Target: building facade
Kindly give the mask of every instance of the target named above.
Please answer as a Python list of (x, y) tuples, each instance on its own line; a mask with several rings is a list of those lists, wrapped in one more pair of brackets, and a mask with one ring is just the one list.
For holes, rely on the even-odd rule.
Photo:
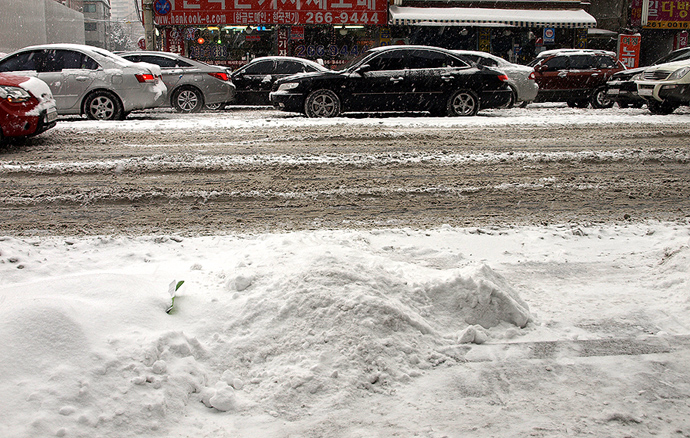
[[(591, 0), (476, 0), (177, 0), (141, 0), (148, 48), (171, 51), (212, 63), (239, 65), (256, 56), (271, 55), (287, 55), (323, 60), (325, 64), (333, 66), (343, 63), (370, 47), (391, 44), (425, 44), (455, 49), (483, 50), (516, 62), (527, 63), (541, 50), (559, 48), (590, 48), (617, 51), (620, 35), (642, 33), (641, 65), (651, 62), (651, 58), (687, 43), (687, 31), (690, 20), (687, 0)], [(645, 24), (640, 20), (642, 15), (646, 17)]]
[(82, 7), (84, 18), (84, 22), (85, 40), (86, 44), (102, 48), (109, 48), (109, 39), (111, 31), (110, 20), (110, 5), (108, 0), (84, 0)]
[[(122, 28), (126, 40), (122, 45), (127, 47), (127, 49), (133, 49), (136, 44), (144, 35), (144, 29), (141, 20), (140, 1), (136, 0), (110, 0), (111, 10), (111, 22), (113, 27), (118, 26)], [(110, 44), (117, 45), (112, 40)], [(112, 32), (113, 36), (117, 32)]]
[(84, 44), (84, 18), (81, 12), (68, 7), (60, 2), (53, 0), (0, 0), (0, 48), (0, 52), (8, 53), (30, 45), (65, 42)]

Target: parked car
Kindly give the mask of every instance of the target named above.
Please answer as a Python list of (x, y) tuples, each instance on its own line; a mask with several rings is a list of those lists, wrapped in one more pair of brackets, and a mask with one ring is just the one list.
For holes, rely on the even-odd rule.
[(250, 105), (271, 105), (269, 95), (276, 80), (298, 73), (313, 72), (326, 72), (330, 70), (316, 62), (301, 58), (280, 56), (269, 56), (254, 59), (244, 66), (232, 73), (231, 78), (236, 87), (237, 91), (233, 104)]
[(690, 60), (684, 60), (661, 64), (648, 68), (641, 74), (641, 78), (635, 80), (638, 91), (638, 95), (646, 99), (649, 110), (654, 114), (670, 114), (677, 108), (682, 105), (690, 105)]
[(305, 113), (308, 117), (334, 117), (344, 112), (422, 111), (428, 111), (435, 115), (472, 116), (480, 109), (506, 106), (510, 101), (512, 93), (504, 73), (489, 68), (469, 64), (450, 50), (424, 46), (386, 46), (374, 48), (364, 52), (338, 71), (317, 72), (294, 75), (277, 81), (269, 98), (275, 107), (284, 111)]
[(508, 83), (513, 92), (511, 105), (518, 103), (525, 105), (531, 102), (536, 98), (539, 88), (535, 80), (534, 69), (531, 67), (512, 63), (504, 59), (486, 52), (479, 51), (459, 50), (453, 50), (453, 52), (459, 55), (464, 59), (480, 65), (495, 68), (505, 73), (508, 77)]
[[(617, 103), (619, 107), (623, 108), (631, 106), (636, 107), (642, 107), (646, 101), (637, 94), (637, 86), (633, 77), (644, 72), (649, 66), (623, 70), (613, 74), (607, 83), (607, 96), (612, 100)], [(654, 62), (650, 65), (656, 65), (681, 60), (690, 59), (690, 48), (683, 48), (673, 51)]]
[(37, 135), (55, 126), (58, 115), (55, 101), (47, 84), (37, 78), (17, 75), (0, 73), (0, 143), (9, 137), (27, 137)]
[(48, 84), (55, 99), (60, 115), (76, 115), (85, 114), (91, 119), (115, 120), (125, 118), (131, 111), (157, 107), (166, 99), (167, 90), (160, 76), (160, 69), (154, 66), (147, 66), (133, 63), (106, 50), (86, 45), (68, 44), (50, 44), (28, 47), (15, 52), (0, 60), (0, 72), (10, 72), (39, 78)]
[(143, 62), (159, 66), (162, 73), (163, 80), (168, 90), (169, 104), (179, 112), (197, 112), (202, 110), (205, 105), (209, 108), (215, 109), (232, 100), (235, 94), (235, 87), (230, 80), (228, 72), (225, 68), (190, 59), (174, 53), (145, 51), (119, 53), (122, 57), (133, 62)]
[(618, 60), (614, 52), (595, 50), (564, 49), (566, 50), (555, 50), (542, 53), (533, 62), (535, 78), (540, 89), (534, 102), (567, 102), (569, 106), (585, 108), (591, 104), (595, 108), (607, 108), (612, 106), (613, 102), (606, 95), (606, 85), (608, 78), (618, 71), (625, 70), (625, 66)]

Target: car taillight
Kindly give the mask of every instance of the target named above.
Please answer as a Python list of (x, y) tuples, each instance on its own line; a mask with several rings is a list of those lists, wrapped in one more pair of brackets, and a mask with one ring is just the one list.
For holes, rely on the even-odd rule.
[(156, 79), (154, 75), (152, 74), (135, 74), (135, 76), (140, 83), (150, 82), (154, 82)]
[(219, 72), (215, 72), (213, 73), (208, 73), (209, 75), (214, 77), (220, 80), (224, 81), (228, 81), (229, 79), (228, 74), (226, 73)]
[(528, 79), (535, 80), (536, 78), (535, 72), (533, 71), (529, 74)]
[(508, 76), (504, 74), (499, 74), (498, 77), (499, 80), (502, 81), (508, 81)]

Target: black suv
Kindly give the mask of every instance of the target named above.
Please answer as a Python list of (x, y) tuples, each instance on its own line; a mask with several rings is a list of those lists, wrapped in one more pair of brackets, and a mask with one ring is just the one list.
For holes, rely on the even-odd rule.
[(364, 112), (405, 111), (430, 112), (435, 115), (472, 116), (480, 109), (501, 107), (510, 104), (512, 93), (505, 74), (487, 67), (472, 66), (451, 51), (439, 48), (423, 46), (388, 46), (375, 48), (365, 52), (345, 66), (342, 70), (299, 74), (277, 81), (270, 96), (271, 103), (279, 110), (304, 113), (309, 117), (335, 117), (344, 112)]

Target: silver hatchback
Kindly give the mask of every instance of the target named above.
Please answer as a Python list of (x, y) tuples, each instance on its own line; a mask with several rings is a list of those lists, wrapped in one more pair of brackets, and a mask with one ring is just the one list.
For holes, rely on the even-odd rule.
[(85, 45), (71, 44), (48, 44), (24, 48), (12, 53), (0, 60), (0, 72), (13, 73), (37, 77), (48, 84), (57, 104), (59, 115), (74, 115), (85, 114), (92, 119), (113, 120), (124, 119), (131, 111), (158, 107), (167, 100), (167, 89), (161, 78), (159, 68), (134, 63), (103, 49)]
[(228, 72), (225, 68), (208, 64), (190, 59), (174, 53), (145, 51), (119, 53), (122, 57), (134, 62), (143, 62), (156, 65), (160, 67), (163, 79), (169, 91), (170, 99), (170, 105), (180, 112), (198, 112), (206, 106), (213, 108), (215, 105), (224, 104), (231, 101), (235, 95), (235, 87), (231, 81)]

